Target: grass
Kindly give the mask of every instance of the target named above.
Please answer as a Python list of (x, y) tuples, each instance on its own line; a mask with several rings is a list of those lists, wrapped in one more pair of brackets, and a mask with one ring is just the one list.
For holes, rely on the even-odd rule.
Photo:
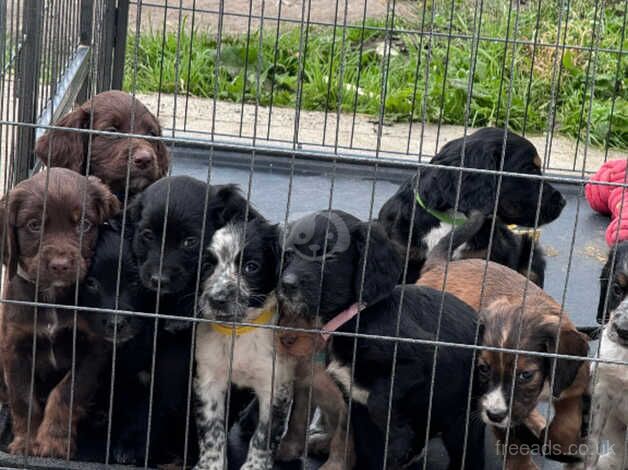
[[(540, 132), (546, 130), (554, 94), (555, 125), (558, 131), (573, 137), (586, 135), (586, 119), (591, 106), (590, 140), (595, 145), (628, 149), (628, 95), (626, 79), (628, 75), (628, 34), (621, 38), (624, 19), (624, 3), (607, 1), (601, 20), (599, 48), (616, 50), (623, 46), (624, 55), (601, 50), (594, 54), (582, 49), (567, 49), (556, 59), (559, 66), (555, 71), (555, 48), (539, 46), (534, 53), (531, 45), (514, 45), (485, 40), (479, 40), (468, 116), (466, 112), (472, 45), (471, 39), (433, 36), (426, 88), (427, 37), (398, 31), (393, 36), (383, 119), (388, 122), (420, 120), (425, 92), (427, 121), (463, 125), (466, 116), (470, 126), (503, 125), (509, 101), (508, 124), (513, 131)], [(295, 106), (300, 92), (300, 107), (309, 110), (336, 110), (339, 103), (343, 111), (379, 116), (382, 84), (382, 58), (379, 51), (386, 34), (377, 28), (385, 26), (384, 21), (369, 20), (367, 28), (348, 28), (343, 48), (341, 29), (309, 27), (306, 54), (301, 53), (302, 33), (297, 29), (284, 31), (276, 42), (274, 31), (265, 30), (260, 43), (259, 32), (246, 36), (223, 37), (218, 60), (216, 34), (184, 29), (178, 41), (176, 33), (143, 32), (137, 43), (131, 35), (127, 49), (126, 89), (132, 86), (134, 57), (137, 50), (138, 65), (135, 83), (137, 92), (188, 92), (194, 95), (234, 101), (258, 102), (262, 105)], [(516, 38), (526, 40), (539, 42), (552, 45), (556, 42), (558, 18), (557, 2), (542, 2), (537, 31), (537, 3), (532, 1), (520, 8)], [(451, 21), (451, 32), (456, 35), (474, 35), (474, 2), (463, 0), (432, 0), (425, 10), (425, 30), (430, 29), (431, 9), (435, 9), (434, 32), (446, 33), (449, 29), (452, 1), (455, 6)], [(594, 11), (594, 0), (571, 0), (569, 15), (563, 11), (564, 44), (588, 47), (591, 43)], [(502, 0), (484, 0), (480, 36), (486, 38), (514, 38), (515, 10), (508, 16), (509, 3)], [(421, 25), (423, 11), (418, 11), (418, 18), (395, 21), (395, 29), (417, 29)], [(591, 79), (595, 65), (594, 95), (591, 103)], [(298, 85), (299, 68), (303, 66), (303, 82), (300, 90)], [(553, 87), (552, 75), (560, 76)], [(179, 64), (178, 78), (175, 72), (177, 60)]]

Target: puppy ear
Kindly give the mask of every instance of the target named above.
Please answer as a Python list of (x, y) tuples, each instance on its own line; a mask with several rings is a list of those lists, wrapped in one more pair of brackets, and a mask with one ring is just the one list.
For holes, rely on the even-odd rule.
[(120, 203), (116, 196), (112, 194), (108, 187), (103, 184), (100, 179), (94, 176), (88, 176), (88, 194), (91, 199), (92, 200), (98, 214), (99, 223), (102, 223), (114, 216), (120, 211)]
[(0, 230), (2, 231), (3, 243), (2, 263), (7, 267), (8, 278), (10, 279), (16, 275), (19, 256), (16, 231), (16, 215), (23, 197), (26, 194), (19, 188), (15, 188), (6, 195), (0, 201)]
[[(559, 319), (557, 317), (543, 325), (543, 330), (546, 352), (551, 353), (556, 353), (556, 341), (559, 341), (557, 353), (569, 355), (586, 357), (588, 353), (588, 337), (574, 329), (563, 325), (557, 333)], [(560, 396), (563, 391), (571, 386), (574, 381), (583, 362), (578, 360), (557, 359), (552, 394), (556, 398)], [(548, 372), (551, 374), (554, 358), (547, 358), (549, 367)]]
[[(225, 185), (216, 188), (216, 191), (209, 203), (208, 210), (211, 220), (215, 221), (217, 227), (221, 227), (232, 221), (240, 220), (244, 220), (246, 213), (246, 208), (248, 203), (236, 185)], [(248, 220), (251, 220), (257, 216), (257, 213), (253, 207), (249, 205)]]
[[(351, 239), (359, 256), (359, 261), (356, 267), (354, 283), (356, 298), (359, 298), (362, 286), (361, 299), (363, 303), (369, 304), (376, 300), (389, 294), (397, 284), (402, 271), (402, 265), (400, 257), (393, 243), (387, 236), (381, 225), (375, 222), (368, 223), (362, 222), (356, 224), (351, 230)], [(362, 285), (363, 273), (364, 271), (364, 281)], [(370, 224), (370, 234), (368, 233)]]
[[(489, 174), (480, 174), (463, 170), (460, 177), (460, 170), (453, 169), (437, 169), (428, 167), (422, 171), (419, 181), (419, 193), (428, 208), (438, 210), (454, 209), (456, 202), (459, 179), (461, 183), (457, 208), (461, 212), (467, 214), (474, 209), (479, 211), (488, 216), (492, 214), (497, 186), (497, 175)], [(471, 168), (497, 170), (497, 164), (492, 154), (479, 148), (475, 145), (467, 145), (465, 149), (464, 168)], [(461, 168), (462, 139), (448, 143), (429, 163)]]
[[(47, 132), (36, 141), (35, 154), (44, 165), (54, 167), (63, 167), (81, 173), (84, 165), (86, 144), (88, 136), (79, 132), (58, 130), (54, 129)], [(90, 113), (81, 107), (79, 107), (56, 122), (55, 126), (79, 129), (87, 128), (89, 124)]]

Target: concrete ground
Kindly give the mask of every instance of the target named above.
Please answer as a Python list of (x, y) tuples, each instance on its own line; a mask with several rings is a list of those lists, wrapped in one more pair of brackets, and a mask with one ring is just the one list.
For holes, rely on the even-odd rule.
[[(378, 123), (372, 117), (361, 115), (341, 114), (338, 120), (336, 113), (314, 111), (300, 111), (296, 128), (297, 117), (294, 108), (273, 108), (271, 114), (269, 108), (245, 104), (218, 101), (182, 95), (137, 94), (138, 98), (146, 104), (158, 117), (165, 129), (165, 135), (209, 141), (213, 129), (215, 142), (228, 142), (252, 143), (254, 136), (258, 145), (291, 148), (297, 134), (299, 147), (304, 149), (333, 151), (336, 144), (340, 152), (374, 154), (378, 140)], [(415, 122), (384, 125), (381, 130), (380, 154), (417, 160), (419, 154), (431, 156), (448, 141), (464, 135), (464, 127), (446, 125), (440, 126)], [(583, 167), (588, 172), (594, 172), (607, 159), (628, 158), (628, 153), (615, 150), (606, 151), (597, 147), (589, 147), (556, 133), (552, 136), (538, 135), (528, 136), (536, 147), (547, 168), (554, 172), (565, 172), (575, 175), (582, 174)], [(474, 130), (468, 129), (467, 134)]]
[[(225, 34), (238, 34), (247, 32), (249, 10), (254, 18), (250, 24), (253, 31), (260, 25), (260, 17), (264, 18), (265, 27), (275, 28), (279, 17), (283, 27), (298, 24), (302, 18), (313, 23), (333, 24), (345, 22), (345, 0), (228, 0), (224, 3), (223, 30)], [(186, 21), (186, 26), (190, 27), (192, 23), (202, 31), (217, 31), (221, 0), (153, 0), (143, 3), (140, 12), (136, 1), (130, 5), (129, 26), (132, 31), (136, 30), (138, 11), (140, 15), (140, 26), (142, 31), (153, 30), (162, 30), (165, 24), (167, 31), (177, 31), (180, 17)], [(387, 11), (388, 0), (347, 0), (346, 23), (361, 23), (366, 9), (366, 18), (385, 18)], [(408, 18), (417, 14), (419, 2), (412, 0), (397, 0), (395, 6), (395, 15)]]

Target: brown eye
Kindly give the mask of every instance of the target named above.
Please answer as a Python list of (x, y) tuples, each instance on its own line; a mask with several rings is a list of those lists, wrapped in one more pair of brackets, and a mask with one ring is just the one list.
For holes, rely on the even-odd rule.
[(260, 267), (259, 264), (253, 261), (250, 261), (245, 264), (243, 269), (246, 274), (252, 274), (258, 271)]
[(144, 229), (141, 233), (142, 237), (147, 241), (152, 241), (154, 238), (154, 234), (152, 230), (150, 229)]
[(105, 127), (104, 131), (109, 132), (118, 132), (118, 129), (114, 126), (110, 126), (106, 128)]
[(28, 229), (33, 232), (39, 232), (41, 229), (41, 221), (38, 219), (33, 219), (29, 221), (28, 220), (27, 227)]
[(490, 372), (490, 366), (487, 364), (482, 362), (478, 364), (478, 370), (481, 375), (485, 376), (489, 374)]
[(185, 239), (184, 238), (183, 245), (186, 248), (191, 248), (195, 247), (198, 243), (198, 238), (194, 237), (189, 237)]
[(517, 376), (517, 381), (524, 383), (529, 382), (534, 376), (534, 372), (530, 371), (521, 371)]

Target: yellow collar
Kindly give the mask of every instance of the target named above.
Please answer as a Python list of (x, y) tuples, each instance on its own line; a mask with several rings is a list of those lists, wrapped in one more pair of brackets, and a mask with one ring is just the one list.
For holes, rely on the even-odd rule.
[[(215, 331), (224, 335), (230, 336), (235, 333), (235, 336), (239, 336), (243, 334), (249, 333), (257, 329), (257, 327), (245, 325), (241, 326), (216, 324), (212, 324), (212, 329)], [(261, 315), (246, 323), (251, 323), (257, 325), (268, 324), (274, 315), (274, 309), (269, 308), (262, 311)]]

